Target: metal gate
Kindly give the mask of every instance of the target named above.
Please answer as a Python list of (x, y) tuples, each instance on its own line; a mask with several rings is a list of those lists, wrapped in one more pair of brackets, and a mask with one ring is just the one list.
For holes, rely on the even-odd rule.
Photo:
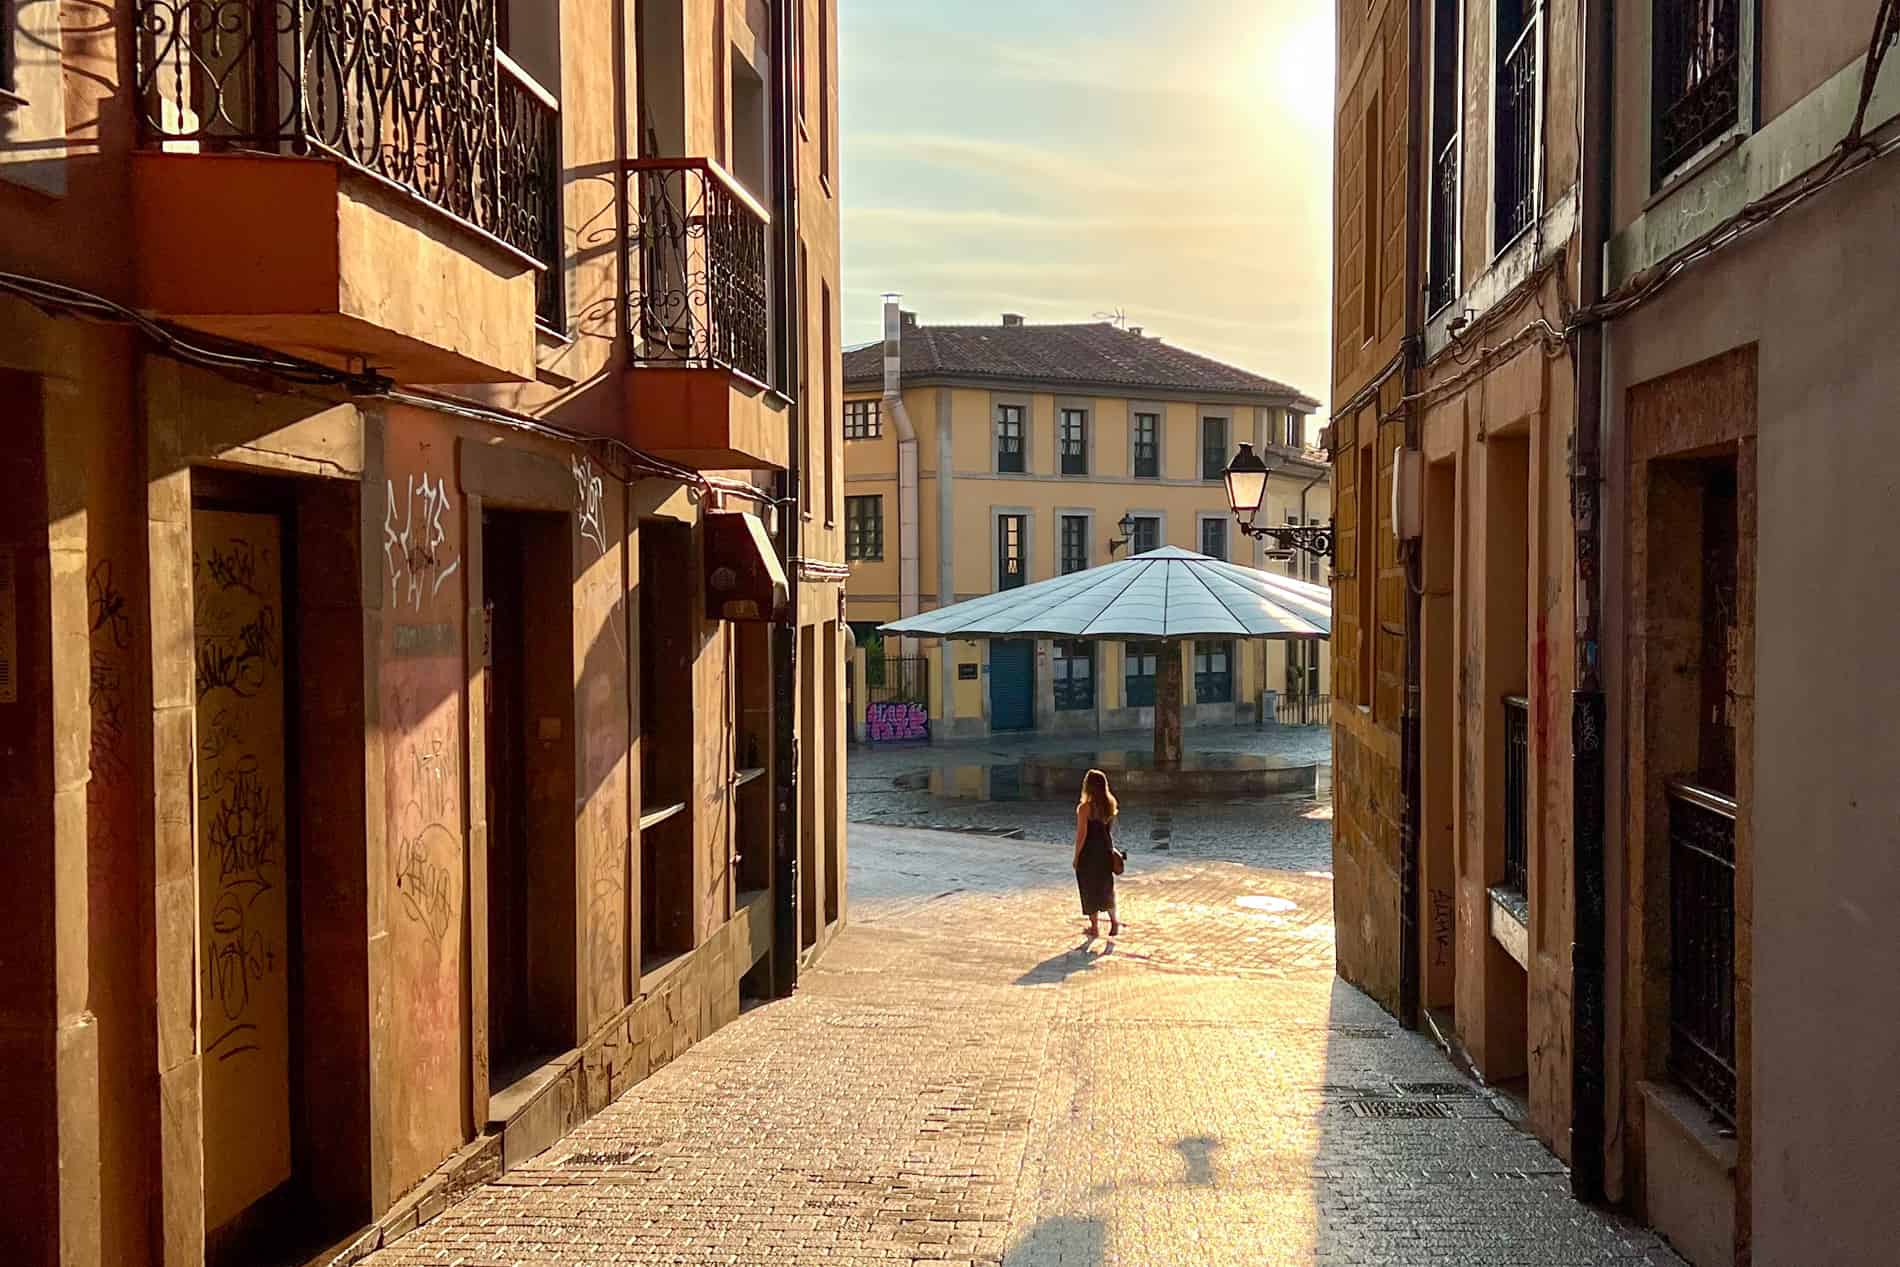
[(929, 737), (929, 660), (923, 656), (886, 656), (873, 655), (866, 662), (866, 687), (865, 736), (869, 742), (878, 743), (927, 741)]
[(995, 731), (1028, 730), (1034, 727), (1034, 683), (1035, 643), (1031, 640), (998, 640), (990, 643), (990, 671), (991, 729)]

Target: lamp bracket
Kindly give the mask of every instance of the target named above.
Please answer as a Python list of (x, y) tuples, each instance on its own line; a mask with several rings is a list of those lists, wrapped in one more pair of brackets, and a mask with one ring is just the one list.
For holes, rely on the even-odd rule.
[(1330, 561), (1334, 558), (1334, 530), (1332, 526), (1289, 525), (1283, 526), (1254, 525), (1240, 522), (1239, 529), (1248, 537), (1256, 540), (1270, 539), (1278, 551), (1299, 551)]

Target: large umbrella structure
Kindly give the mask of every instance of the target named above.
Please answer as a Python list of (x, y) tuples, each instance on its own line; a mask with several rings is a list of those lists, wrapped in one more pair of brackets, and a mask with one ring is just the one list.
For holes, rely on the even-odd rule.
[[(900, 635), (971, 639), (1027, 637), (1102, 640), (1157, 640), (1172, 644), (1189, 639), (1289, 639), (1330, 637), (1330, 592), (1322, 587), (1174, 547), (1166, 547), (1038, 583), (995, 593), (883, 625), (882, 630)], [(1161, 657), (1156, 684), (1154, 756), (1157, 766), (1178, 765), (1181, 753), (1182, 661), (1177, 646)]]

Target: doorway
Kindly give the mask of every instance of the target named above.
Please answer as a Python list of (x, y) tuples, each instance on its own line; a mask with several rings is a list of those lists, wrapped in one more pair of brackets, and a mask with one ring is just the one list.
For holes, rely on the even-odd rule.
[(482, 515), (484, 744), (487, 826), (488, 1043), (491, 1089), (503, 1089), (576, 1042), (576, 948), (571, 557), (569, 526), (565, 515), (488, 510)]
[(990, 645), (991, 730), (996, 731), (1028, 730), (1034, 728), (1034, 682), (1035, 642), (1026, 639), (994, 640)]
[(355, 484), (261, 478), (194, 472), (191, 526), (197, 873), (197, 998), (206, 1262), (216, 1265), (294, 1259), (369, 1217), (369, 1061), (367, 879), (362, 868), (368, 796), (361, 749), (366, 720), (363, 698), (364, 635), (360, 594), (298, 579), (353, 575), (360, 562), (359, 495)]

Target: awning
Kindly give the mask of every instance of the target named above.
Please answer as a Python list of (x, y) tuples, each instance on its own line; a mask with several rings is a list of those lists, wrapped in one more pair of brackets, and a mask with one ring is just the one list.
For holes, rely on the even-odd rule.
[(759, 516), (743, 512), (721, 511), (706, 514), (704, 564), (708, 613), (711, 618), (732, 621), (779, 622), (790, 618), (790, 586)]

